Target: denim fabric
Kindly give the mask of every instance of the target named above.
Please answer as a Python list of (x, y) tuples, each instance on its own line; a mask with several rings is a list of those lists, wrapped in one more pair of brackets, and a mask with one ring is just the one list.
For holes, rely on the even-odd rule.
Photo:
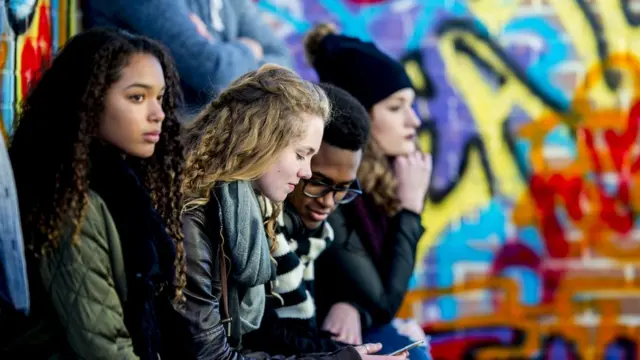
[[(391, 353), (404, 347), (414, 342), (415, 341), (399, 333), (398, 329), (393, 324), (389, 324), (384, 326), (372, 329), (363, 335), (363, 343), (381, 343), (383, 347), (381, 351), (378, 354), (382, 355)], [(412, 360), (433, 360), (430, 354), (430, 348), (427, 337), (427, 342), (426, 346), (417, 347), (409, 351), (409, 358)]]
[(11, 165), (3, 137), (0, 133), (0, 300), (8, 304), (19, 311), (28, 312), (29, 308), (29, 296), (23, 238), (21, 228), (17, 194)]

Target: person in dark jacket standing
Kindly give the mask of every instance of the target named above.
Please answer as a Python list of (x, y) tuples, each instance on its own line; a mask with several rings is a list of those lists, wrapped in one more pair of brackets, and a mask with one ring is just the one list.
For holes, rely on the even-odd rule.
[(286, 45), (263, 20), (253, 0), (109, 0), (82, 0), (83, 20), (85, 28), (110, 26), (121, 28), (153, 38), (165, 44), (175, 59), (182, 83), (187, 105), (195, 112), (205, 105), (234, 79), (267, 63), (273, 63), (283, 66), (292, 66), (292, 58)]
[(357, 99), (338, 87), (323, 83), (319, 86), (325, 91), (331, 103), (332, 118), (325, 128), (321, 146), (318, 152), (311, 160), (311, 177), (300, 181), (285, 203), (282, 216), (278, 218), (277, 249), (274, 255), (277, 262), (277, 275), (273, 292), (277, 294), (267, 302), (266, 314), (260, 329), (247, 335), (247, 344), (253, 348), (286, 355), (301, 353), (334, 351), (346, 345), (332, 339), (333, 335), (317, 326), (314, 284), (314, 261), (333, 241), (335, 233), (326, 219), (340, 204), (344, 205), (352, 201), (361, 193), (356, 177), (363, 151), (369, 137), (370, 123), (367, 112)]
[[(401, 64), (382, 52), (373, 44), (337, 34), (336, 27), (322, 23), (308, 34), (305, 41), (308, 59), (315, 69), (321, 81), (331, 83), (344, 89), (357, 98), (368, 111), (371, 122), (371, 136), (357, 174), (364, 194), (350, 203), (340, 207), (329, 219), (335, 238), (332, 245), (316, 260), (316, 296), (319, 318), (323, 320), (323, 328), (335, 334), (337, 340), (356, 344), (374, 339), (383, 343), (383, 352), (393, 351), (412, 341), (391, 324), (404, 298), (415, 263), (417, 244), (424, 231), (420, 221), (431, 174), (431, 156), (417, 150), (416, 137), (420, 121), (412, 107), (415, 95), (411, 82)], [(419, 359), (429, 356), (423, 348), (410, 352), (412, 358)]]
[[(319, 149), (325, 124), (329, 117), (330, 107), (326, 95), (318, 86), (304, 80), (290, 70), (274, 65), (265, 65), (255, 71), (249, 72), (235, 81), (186, 128), (187, 159), (183, 190), (186, 201), (184, 208), (184, 226), (187, 267), (186, 305), (176, 309), (179, 316), (173, 338), (181, 345), (173, 359), (220, 359), (263, 358), (269, 355), (251, 353), (242, 340), (244, 335), (260, 327), (267, 297), (265, 285), (275, 279), (275, 265), (271, 253), (277, 249), (275, 238), (276, 219), (280, 212), (280, 204), (302, 179), (310, 178), (309, 162)], [(331, 354), (309, 355), (302, 358), (317, 359), (359, 359), (360, 355), (379, 350), (375, 346), (358, 348), (346, 347)]]

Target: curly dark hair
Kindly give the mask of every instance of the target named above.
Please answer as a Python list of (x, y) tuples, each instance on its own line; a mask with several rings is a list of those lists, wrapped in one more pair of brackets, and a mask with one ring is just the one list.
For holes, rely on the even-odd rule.
[(20, 210), (27, 248), (37, 257), (46, 255), (46, 251), (58, 246), (63, 231), (69, 220), (73, 221), (75, 242), (88, 204), (89, 176), (92, 159), (90, 148), (97, 135), (100, 119), (105, 107), (105, 99), (108, 89), (117, 81), (132, 55), (143, 53), (156, 57), (163, 68), (166, 86), (162, 104), (165, 115), (160, 139), (151, 158), (133, 160), (143, 182), (150, 192), (155, 205), (165, 222), (167, 231), (176, 244), (176, 299), (182, 299), (182, 290), (186, 282), (183, 240), (180, 219), (181, 196), (180, 185), (183, 179), (184, 165), (183, 147), (180, 142), (178, 112), (183, 100), (178, 75), (173, 61), (164, 47), (155, 41), (116, 29), (92, 29), (76, 35), (67, 42), (23, 102), (9, 151), (19, 195)]
[(331, 104), (332, 112), (331, 120), (325, 127), (323, 137), (323, 142), (341, 149), (356, 151), (364, 149), (369, 139), (370, 127), (370, 121), (368, 112), (360, 103), (357, 99), (341, 88), (328, 83), (320, 83), (319, 85), (325, 92)]

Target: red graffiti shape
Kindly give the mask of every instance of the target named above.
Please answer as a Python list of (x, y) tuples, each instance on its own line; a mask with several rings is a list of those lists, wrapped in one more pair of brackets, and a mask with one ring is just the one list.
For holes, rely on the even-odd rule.
[(50, 14), (49, 8), (42, 2), (39, 6), (39, 16), (38, 21), (39, 31), (35, 38), (29, 38), (25, 41), (20, 59), (22, 71), (20, 75), (22, 95), (26, 94), (31, 86), (39, 79), (42, 71), (49, 63), (51, 59), (51, 52), (52, 42)]

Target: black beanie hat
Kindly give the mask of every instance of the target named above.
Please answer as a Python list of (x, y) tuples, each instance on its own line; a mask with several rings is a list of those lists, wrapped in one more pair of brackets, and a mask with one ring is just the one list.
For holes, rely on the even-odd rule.
[(368, 111), (378, 102), (386, 98), (401, 89), (413, 87), (403, 65), (378, 49), (373, 43), (365, 42), (355, 38), (335, 34), (335, 27), (323, 23), (310, 33), (306, 40), (306, 46), (307, 54), (321, 81), (333, 84), (347, 91), (361, 102)]

